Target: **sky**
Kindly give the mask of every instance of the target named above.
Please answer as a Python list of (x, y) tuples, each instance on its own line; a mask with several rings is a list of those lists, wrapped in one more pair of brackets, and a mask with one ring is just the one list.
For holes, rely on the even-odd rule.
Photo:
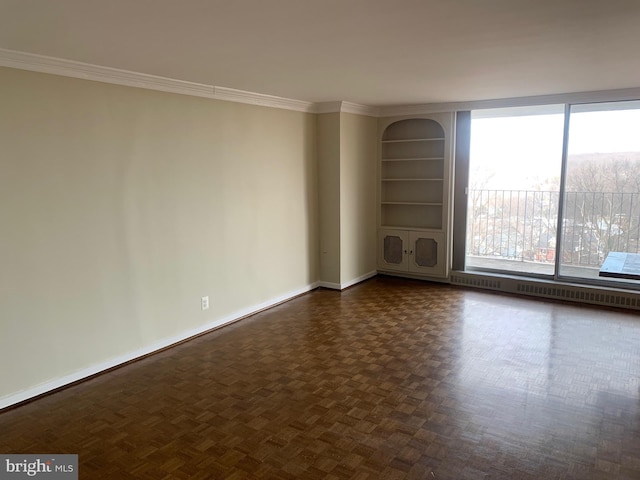
[[(544, 184), (546, 180), (560, 177), (564, 122), (564, 115), (551, 113), (531, 115), (472, 117), (471, 136), (471, 159), (470, 188), (501, 189), (532, 189)], [(640, 107), (636, 109), (600, 111), (577, 111), (571, 114), (569, 137), (569, 155), (589, 153), (599, 153), (640, 151)], [(563, 106), (557, 106), (556, 111), (561, 111)]]

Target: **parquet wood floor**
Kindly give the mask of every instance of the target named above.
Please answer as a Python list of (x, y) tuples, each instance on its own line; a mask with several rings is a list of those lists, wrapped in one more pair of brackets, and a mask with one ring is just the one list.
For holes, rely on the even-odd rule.
[(639, 479), (640, 475), (640, 325), (636, 314), (519, 298), (395, 278), (378, 277), (342, 292), (320, 289), (242, 321), (94, 379), (0, 414), (0, 453), (79, 453), (80, 479), (430, 479)]

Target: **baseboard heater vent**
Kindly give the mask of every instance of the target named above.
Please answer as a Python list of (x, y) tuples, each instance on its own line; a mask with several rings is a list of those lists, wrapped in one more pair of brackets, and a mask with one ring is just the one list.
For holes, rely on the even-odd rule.
[(452, 275), (451, 279), (451, 283), (459, 285), (469, 286), (497, 290), (501, 290), (501, 279), (483, 277), (479, 276), (464, 276)]
[(500, 291), (510, 293), (514, 293), (546, 298), (552, 298), (576, 302), (631, 309), (640, 310), (640, 293), (617, 290), (608, 290), (595, 287), (570, 284), (564, 285), (542, 280), (527, 280), (509, 277), (496, 277), (479, 273), (454, 272), (450, 279), (452, 284)]

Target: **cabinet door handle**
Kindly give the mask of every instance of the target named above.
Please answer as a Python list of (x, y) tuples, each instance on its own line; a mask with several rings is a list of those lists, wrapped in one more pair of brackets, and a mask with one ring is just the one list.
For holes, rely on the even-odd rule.
[(413, 255), (413, 251), (411, 250), (410, 249), (409, 255)]
[(405, 256), (406, 254), (407, 256), (407, 252), (408, 253), (406, 249), (404, 251)]

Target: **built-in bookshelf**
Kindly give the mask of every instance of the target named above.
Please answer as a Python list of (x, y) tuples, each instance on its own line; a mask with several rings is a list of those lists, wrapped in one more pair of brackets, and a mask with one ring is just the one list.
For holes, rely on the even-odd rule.
[(404, 272), (446, 280), (448, 273), (450, 216), (449, 211), (451, 148), (451, 132), (452, 114), (438, 114), (431, 118), (406, 118), (395, 120), (391, 119), (384, 121), (381, 127), (379, 200), (380, 198), (378, 266), (381, 271)]
[(444, 128), (434, 120), (421, 118), (400, 120), (388, 126), (383, 133), (381, 149), (382, 153), (381, 164), (381, 223), (384, 228), (392, 227), (442, 229), (445, 144)]

